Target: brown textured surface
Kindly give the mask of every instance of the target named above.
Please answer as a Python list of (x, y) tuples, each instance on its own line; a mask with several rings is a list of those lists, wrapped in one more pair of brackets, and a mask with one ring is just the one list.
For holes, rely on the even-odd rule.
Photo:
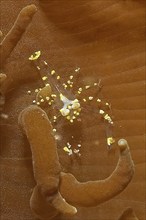
[[(140, 220), (145, 220), (144, 206), (145, 202), (145, 176), (144, 123), (145, 93), (144, 88), (145, 84), (144, 79), (145, 59), (144, 55), (145, 51), (144, 36), (144, 10), (145, 2), (136, 0), (118, 1), (85, 0), (76, 2), (72, 0), (69, 3), (63, 0), (59, 1), (47, 1), (50, 2), (43, 12), (37, 1), (25, 0), (20, 2), (13, 0), (1, 0), (1, 27), (4, 37), (11, 28), (21, 8), (30, 3), (36, 3), (39, 9), (27, 31), (23, 36), (5, 67), (5, 71), (8, 75), (9, 79), (16, 74), (17, 82), (29, 78), (33, 80), (21, 86), (13, 86), (13, 90), (7, 94), (5, 110), (6, 114), (11, 107), (10, 117), (8, 121), (8, 125), (3, 125), (3, 129), (1, 133), (3, 140), (1, 148), (2, 161), (1, 172), (1, 181), (2, 185), (1, 192), (1, 199), (3, 220), (14, 219), (23, 219), (27, 220), (34, 219), (30, 211), (29, 204), (31, 189), (35, 184), (33, 178), (31, 156), (29, 145), (22, 135), (17, 124), (17, 118), (20, 111), (32, 103), (32, 96), (27, 96), (26, 91), (30, 88), (35, 88), (40, 85), (39, 81), (34, 82), (33, 77), (37, 79), (37, 75), (33, 68), (28, 65), (27, 57), (34, 51), (40, 49), (43, 51), (43, 57), (62, 75), (78, 66), (82, 69), (81, 74), (80, 81), (94, 81), (102, 77), (103, 89), (102, 94), (104, 98), (112, 103), (113, 110), (116, 124), (115, 129), (115, 138), (125, 137), (128, 140), (136, 167), (135, 177), (125, 191), (112, 200), (104, 204), (94, 208), (79, 208), (78, 214), (70, 219), (79, 220), (117, 220), (119, 216), (127, 207), (131, 206)], [(71, 165), (69, 158), (65, 156), (63, 152), (59, 149), (60, 161), (65, 169), (71, 172), (81, 181), (100, 179), (107, 177), (113, 170), (117, 161), (117, 155), (114, 148), (109, 155), (105, 145), (104, 133), (101, 125), (95, 124), (95, 117), (91, 118), (85, 115), (79, 134), (74, 130), (73, 135), (80, 135), (82, 140), (82, 154), (80, 165), (75, 162)], [(100, 138), (100, 144), (96, 146), (95, 141)], [(56, 220), (65, 220), (70, 218), (60, 217)], [(63, 132), (65, 137), (69, 136), (69, 132)], [(26, 159), (20, 161), (16, 160), (21, 157)], [(12, 161), (11, 157), (17, 158)], [(6, 156), (10, 159), (4, 159)]]
[(132, 208), (127, 208), (122, 214), (118, 220), (138, 220), (138, 219), (135, 214)]

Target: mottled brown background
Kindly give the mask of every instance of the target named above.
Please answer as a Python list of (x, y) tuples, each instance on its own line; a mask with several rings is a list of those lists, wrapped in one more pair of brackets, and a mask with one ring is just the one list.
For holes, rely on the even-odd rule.
[[(144, 112), (145, 104), (145, 76), (144, 72), (145, 68), (145, 31), (144, 27), (145, 23), (145, 1), (137, 0), (69, 0), (49, 0), (45, 7), (36, 0), (1, 0), (1, 29), (4, 35), (10, 30), (20, 10), (27, 4), (34, 3), (38, 6), (38, 11), (29, 27), (19, 43), (13, 52), (6, 66), (7, 74), (16, 72), (21, 70), (22, 74), (26, 74), (21, 68), (21, 64), (32, 52), (40, 49), (43, 53), (43, 56), (62, 76), (71, 71), (77, 66), (81, 67), (80, 83), (93, 82), (101, 77), (103, 86), (102, 95), (105, 99), (112, 103), (112, 107), (115, 118), (115, 127), (114, 132), (116, 140), (122, 137), (128, 139), (136, 169), (134, 178), (125, 191), (111, 200), (97, 207), (91, 208), (78, 208), (78, 214), (71, 218), (60, 217), (56, 220), (117, 220), (120, 214), (129, 206), (133, 208), (137, 216), (141, 220), (145, 220), (145, 152), (144, 145), (145, 139), (144, 135), (145, 131), (144, 120), (145, 116)], [(81, 151), (82, 155), (80, 163), (75, 162), (72, 166), (68, 157), (64, 156), (63, 152), (59, 149), (60, 160), (63, 166), (69, 171), (69, 170), (81, 181), (100, 179), (106, 178), (114, 170), (117, 160), (117, 150), (115, 145), (109, 154), (106, 148), (103, 127), (96, 122), (96, 117), (89, 114), (84, 117), (81, 131), (82, 149)], [(2, 213), (4, 220), (13, 219), (33, 220), (33, 218), (29, 209), (30, 188), (34, 184), (32, 179), (31, 160), (24, 166), (29, 175), (25, 175), (20, 169), (16, 176), (12, 174), (16, 173), (13, 169), (9, 169), (9, 177), (3, 182), (5, 191), (11, 188), (10, 183), (11, 178), (15, 179), (16, 190), (9, 192), (16, 201), (5, 201), (9, 198), (2, 192), (1, 203), (5, 208)], [(15, 101), (15, 91), (11, 97), (12, 109), (18, 114), (22, 108), (31, 103), (31, 99), (26, 103), (20, 97)], [(24, 91), (28, 89), (28, 85), (24, 85)], [(23, 180), (22, 186), (17, 179)], [(17, 155), (15, 150), (10, 154)], [(65, 138), (70, 134), (66, 133)], [(9, 162), (7, 162), (7, 167), (9, 167)], [(21, 192), (18, 196), (16, 192)], [(23, 87), (19, 90), (23, 91)]]

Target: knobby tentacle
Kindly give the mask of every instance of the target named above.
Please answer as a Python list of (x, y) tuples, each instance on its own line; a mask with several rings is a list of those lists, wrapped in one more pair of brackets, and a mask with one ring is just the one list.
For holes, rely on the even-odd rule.
[(22, 9), (19, 14), (12, 28), (5, 37), (0, 45), (0, 51), (1, 63), (1, 67), (2, 67), (7, 58), (8, 58), (15, 47), (21, 38), (21, 37), (30, 23), (32, 19), (32, 18), (35, 13), (37, 9), (35, 5), (32, 4), (32, 5), (27, 6)]
[(134, 166), (127, 141), (123, 139), (121, 139), (118, 143), (120, 150), (120, 154), (118, 163), (116, 168), (112, 174), (107, 178), (104, 180), (95, 181), (91, 181), (83, 183), (81, 183), (71, 174), (67, 173), (63, 173), (61, 174), (61, 178), (60, 191), (63, 196), (70, 204), (82, 206), (95, 206), (108, 200), (119, 194), (119, 193), (123, 191), (131, 180), (133, 176), (134, 172)]
[(22, 111), (19, 117), (19, 122), (23, 129), (29, 141), (31, 147), (33, 164), (34, 176), (37, 184), (33, 191), (33, 193), (30, 202), (30, 206), (34, 213), (42, 219), (50, 218), (56, 216), (60, 212), (64, 214), (69, 214), (73, 215), (77, 212), (76, 208), (68, 204), (65, 200), (60, 194), (58, 190), (59, 188), (59, 184), (60, 174), (61, 170), (55, 140), (52, 132), (53, 130), (50, 122), (47, 117), (46, 113), (38, 107), (34, 106), (31, 106), (26, 109)]
[(127, 208), (118, 219), (119, 220), (139, 220), (136, 216), (132, 208)]
[[(39, 108), (34, 106), (30, 106), (21, 113), (19, 120), (26, 134), (31, 146), (33, 161), (34, 176), (36, 180), (37, 184), (33, 192), (30, 203), (32, 209), (36, 214), (38, 216), (45, 218), (49, 216), (50, 218), (50, 215), (54, 216), (55, 208), (59, 211), (66, 214), (68, 213), (75, 214), (76, 210), (75, 208), (66, 203), (66, 201), (73, 205), (86, 206), (95, 206), (108, 200), (112, 198), (117, 195), (124, 190), (133, 177), (134, 171), (134, 166), (127, 141), (123, 139), (119, 140), (120, 155), (118, 163), (116, 168), (110, 176), (104, 180), (96, 181), (91, 181), (83, 183), (78, 182), (75, 177), (71, 174), (61, 173), (61, 181), (59, 187), (59, 176), (61, 171), (59, 162), (54, 138), (52, 132), (52, 127), (49, 121), (45, 112)], [(51, 207), (53, 207), (52, 214), (50, 214)], [(58, 191), (58, 187), (60, 189), (61, 195)], [(47, 216), (47, 210), (49, 214)], [(44, 216), (41, 214), (44, 213)]]

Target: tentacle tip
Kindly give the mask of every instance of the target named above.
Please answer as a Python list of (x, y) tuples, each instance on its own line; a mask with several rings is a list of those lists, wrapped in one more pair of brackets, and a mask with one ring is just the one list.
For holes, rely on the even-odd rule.
[(118, 142), (119, 148), (120, 146), (120, 151), (122, 152), (126, 150), (127, 149), (129, 149), (128, 144), (128, 142), (124, 139), (120, 139)]
[(76, 207), (75, 207), (71, 205), (67, 202), (66, 201), (61, 195), (59, 191), (54, 197), (52, 201), (52, 203), (53, 207), (61, 213), (65, 214), (66, 215), (72, 216), (76, 214), (77, 212), (77, 211)]
[(25, 115), (29, 113), (30, 111), (38, 109), (38, 107), (33, 105), (30, 105), (30, 106), (26, 108), (21, 111), (18, 117), (18, 123), (22, 129), (23, 131), (23, 127), (24, 119)]
[(21, 14), (23, 12), (24, 14), (27, 10), (27, 13), (29, 13), (29, 15), (32, 15), (36, 13), (37, 9), (36, 5), (32, 4), (28, 5), (27, 6), (23, 8)]
[(37, 10), (37, 8), (35, 4), (32, 4), (30, 5), (27, 6), (33, 11), (36, 12)]
[(64, 214), (69, 216), (73, 216), (77, 214), (77, 209), (75, 207), (71, 206), (69, 210), (64, 212)]
[(77, 210), (74, 206), (72, 209), (72, 215), (75, 215), (77, 212)]

